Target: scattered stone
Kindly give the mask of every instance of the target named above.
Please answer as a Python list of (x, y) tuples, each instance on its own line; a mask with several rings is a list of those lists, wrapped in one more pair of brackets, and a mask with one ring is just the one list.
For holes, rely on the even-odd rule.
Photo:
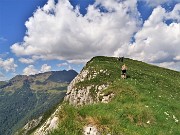
[(174, 119), (177, 124), (179, 121), (175, 116), (176, 115), (173, 115), (173, 119)]
[(56, 117), (52, 118), (52, 120), (50, 122), (49, 128), (51, 129), (55, 129), (57, 126), (57, 122), (58, 124), (59, 118), (57, 117)]
[(83, 132), (84, 135), (100, 135), (100, 134), (95, 126), (91, 125), (87, 125), (89, 126), (85, 126)]
[(170, 115), (166, 112), (163, 113), (168, 116)]
[(110, 95), (104, 96), (103, 97), (101, 102), (104, 103), (109, 103), (110, 101), (114, 96), (114, 94), (112, 92)]

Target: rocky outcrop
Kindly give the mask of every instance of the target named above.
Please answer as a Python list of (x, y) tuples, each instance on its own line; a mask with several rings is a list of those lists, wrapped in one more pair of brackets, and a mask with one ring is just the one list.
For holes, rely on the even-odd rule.
[[(100, 84), (98, 85), (91, 83), (83, 85), (79, 85), (77, 84), (82, 83), (85, 81), (90, 81), (95, 78), (100, 74), (103, 74), (108, 75), (110, 74), (106, 71), (108, 70), (102, 70), (102, 69), (98, 71), (94, 70), (88, 70), (88, 68), (83, 70), (82, 69), (81, 73), (76, 76), (71, 82), (68, 87), (66, 95), (64, 99), (64, 101), (65, 101), (74, 106), (82, 106), (84, 105), (98, 103), (98, 102), (107, 103), (114, 97), (114, 94), (113, 93), (107, 94), (104, 93), (104, 90), (108, 88), (110, 84), (110, 83), (105, 82), (104, 84)], [(47, 134), (58, 126), (58, 123), (59, 119), (57, 114), (61, 108), (60, 106), (53, 115), (36, 131), (34, 135), (45, 135)], [(84, 127), (83, 132), (84, 135), (98, 135), (100, 134), (95, 126), (91, 125), (89, 125)]]
[(83, 134), (86, 135), (100, 135), (100, 134), (97, 129), (96, 126), (90, 125), (86, 126), (85, 126), (83, 130)]
[(24, 126), (20, 132), (16, 132), (15, 135), (19, 135), (19, 134), (23, 135), (27, 135), (29, 131), (36, 127), (37, 126), (38, 126), (42, 119), (42, 117), (41, 115), (38, 119), (34, 119), (30, 121)]
[[(109, 75), (109, 73), (105, 70), (95, 71), (95, 70), (90, 72), (90, 71), (86, 69), (87, 70), (83, 70), (79, 75), (75, 77), (73, 81), (69, 84), (66, 97), (63, 99), (66, 101), (70, 104), (74, 106), (79, 106), (96, 103), (100, 102), (105, 103), (109, 103), (114, 96), (114, 94), (113, 93), (107, 94), (104, 93), (104, 90), (108, 88), (110, 84), (106, 83), (99, 85), (97, 85), (90, 83), (92, 85), (83, 85), (85, 86), (77, 85), (77, 84), (84, 81), (90, 81), (90, 80), (95, 78), (100, 74), (104, 74)], [(98, 130), (96, 126), (91, 124), (92, 125), (85, 126), (83, 129), (83, 135), (100, 135), (100, 131), (99, 133)]]
[(65, 96), (64, 100), (70, 102), (68, 103), (75, 106), (79, 106), (96, 103), (98, 102), (107, 103), (114, 97), (114, 94), (112, 93), (108, 95), (105, 95), (103, 92), (103, 90), (107, 89), (109, 85), (109, 84), (96, 85), (92, 84), (93, 85), (86, 86), (80, 87), (82, 86), (77, 86), (78, 83), (83, 81), (88, 80), (94, 79), (97, 75), (101, 73), (108, 74), (107, 71), (108, 70), (100, 70), (99, 72), (93, 71), (94, 72), (90, 72), (87, 70), (83, 70), (79, 75), (75, 77), (73, 81), (69, 84), (66, 97)]
[(115, 95), (112, 93), (106, 96), (103, 96), (102, 99), (102, 101), (100, 102), (105, 103), (109, 103), (111, 100)]
[(55, 129), (59, 126), (58, 125), (59, 120), (58, 115), (61, 108), (61, 106), (59, 106), (56, 110), (46, 121), (40, 128), (35, 131), (34, 135), (46, 135), (54, 129)]

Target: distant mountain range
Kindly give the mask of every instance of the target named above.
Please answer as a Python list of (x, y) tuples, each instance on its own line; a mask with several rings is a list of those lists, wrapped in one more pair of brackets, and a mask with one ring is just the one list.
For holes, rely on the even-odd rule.
[[(60, 102), (65, 95), (67, 89), (67, 85), (71, 82), (78, 73), (77, 72), (73, 70), (68, 70), (70, 71), (63, 70), (65, 71), (54, 71), (28, 76), (22, 75), (18, 75), (6, 82), (4, 81), (0, 81), (0, 135), (9, 135), (13, 134), (30, 120), (38, 117), (48, 115), (49, 111)], [(42, 117), (42, 122), (44, 118)]]

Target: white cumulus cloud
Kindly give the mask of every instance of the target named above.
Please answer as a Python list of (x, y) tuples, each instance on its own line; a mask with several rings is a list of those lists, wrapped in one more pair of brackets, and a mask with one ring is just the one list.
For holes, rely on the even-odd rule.
[(7, 72), (11, 71), (15, 72), (15, 70), (17, 66), (14, 62), (14, 58), (11, 58), (4, 60), (0, 58), (0, 68), (1, 68)]
[(30, 64), (34, 63), (34, 60), (33, 59), (25, 58), (21, 58), (18, 60), (22, 63), (26, 64)]
[[(67, 60), (68, 63), (83, 63), (90, 59), (90, 58), (99, 55), (114, 56), (125, 56), (162, 66), (178, 70), (178, 67), (180, 59), (180, 13), (180, 4), (176, 4), (173, 10), (169, 12), (165, 9), (157, 5), (173, 2), (169, 0), (145, 0), (149, 5), (155, 7), (151, 15), (144, 23), (140, 29), (141, 20), (140, 22), (139, 13), (137, 9), (137, 1), (144, 1), (142, 0), (95, 0), (94, 4), (87, 7), (87, 14), (84, 15), (80, 14), (78, 7), (74, 8), (68, 0), (60, 0), (56, 5), (53, 0), (49, 0), (47, 4), (43, 8), (38, 8), (25, 24), (27, 28), (26, 34), (22, 43), (16, 43), (11, 46), (11, 50), (18, 56), (27, 56), (35, 60), (40, 59), (51, 60), (55, 59), (62, 60)], [(135, 43), (130, 43), (131, 39), (134, 34)], [(169, 24), (166, 22), (172, 22)]]
[(179, 2), (179, 0), (140, 0), (138, 1), (143, 1), (147, 3), (149, 5), (153, 7), (159, 6), (159, 5), (167, 3), (168, 4), (174, 2)]
[(35, 65), (30, 65), (26, 67), (23, 71), (23, 75), (27, 75), (27, 76), (31, 75), (35, 75), (35, 74), (39, 73), (38, 70), (33, 66)]
[(177, 70), (180, 71), (180, 62), (164, 62), (162, 63), (157, 63), (157, 65), (161, 67), (165, 67), (173, 70)]
[[(180, 37), (180, 22), (179, 17), (176, 10), (180, 11), (180, 4), (177, 4), (172, 12), (168, 12), (163, 8), (159, 6), (153, 10), (152, 14), (151, 15), (148, 20), (146, 20), (141, 30), (138, 31), (135, 36), (135, 43), (134, 43), (130, 45), (125, 45), (121, 48), (116, 51), (115, 55), (123, 54), (124, 55), (132, 57), (132, 58), (148, 62), (148, 63), (152, 63), (173, 69), (174, 69), (178, 70), (177, 66), (178, 67), (180, 59)], [(168, 25), (166, 21), (170, 19), (172, 23)]]
[(47, 65), (48, 64), (44, 64), (40, 67), (42, 68), (39, 70), (37, 68), (36, 69), (34, 65), (30, 65), (25, 68), (24, 67), (23, 74), (24, 75), (28, 75), (26, 76), (32, 75), (39, 74), (37, 73), (42, 73), (46, 72), (51, 71), (51, 66)]
[[(99, 55), (103, 55), (112, 56), (114, 52), (118, 48), (125, 43), (129, 43), (131, 36), (138, 30), (138, 26), (140, 22), (138, 20), (139, 15), (136, 4), (137, 0), (118, 1), (120, 0), (97, 0), (93, 5), (89, 5), (87, 9), (87, 14), (83, 16), (79, 13), (78, 6), (75, 10), (68, 0), (61, 0), (55, 5), (53, 0), (49, 0), (49, 1), (43, 8), (39, 8), (29, 19), (25, 24), (27, 28), (27, 32), (22, 43), (16, 43), (11, 46), (12, 52), (14, 52), (17, 56), (21, 56), (25, 55), (42, 59), (51, 59), (68, 60), (71, 64), (71, 62), (78, 63), (83, 62), (89, 59), (94, 56)], [(99, 6), (100, 5), (106, 12), (101, 12)]]
[(48, 64), (43, 64), (40, 71), (42, 73), (46, 72), (51, 71), (51, 66), (46, 65)]

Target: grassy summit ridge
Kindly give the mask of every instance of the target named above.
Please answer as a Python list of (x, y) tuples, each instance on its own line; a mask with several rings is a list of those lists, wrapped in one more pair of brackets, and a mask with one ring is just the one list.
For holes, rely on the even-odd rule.
[[(81, 107), (74, 107), (65, 103), (64, 104), (59, 114), (61, 119), (60, 121), (59, 128), (52, 133), (52, 135), (78, 135), (82, 134), (84, 126), (90, 124), (94, 125), (97, 127), (101, 134), (122, 135), (176, 135), (180, 134), (180, 89), (180, 73), (175, 71), (147, 64), (142, 62), (129, 59), (126, 58), (123, 63), (118, 61), (117, 58), (109, 57), (104, 57), (98, 56), (89, 61), (83, 70), (88, 70), (90, 75), (95, 71), (99, 72), (98, 71), (102, 70), (107, 72), (105, 73), (101, 73), (96, 75), (96, 77), (90, 80), (86, 79), (84, 81), (77, 84), (76, 83), (77, 87), (85, 87), (91, 85), (95, 85), (109, 84), (109, 88), (105, 89), (104, 93), (114, 93), (115, 97), (108, 104), (100, 103), (90, 105), (86, 105)], [(123, 64), (124, 62), (128, 67), (128, 72), (129, 78), (124, 80), (120, 78), (121, 71), (120, 68)], [(91, 94), (95, 96), (95, 91), (91, 88)]]

